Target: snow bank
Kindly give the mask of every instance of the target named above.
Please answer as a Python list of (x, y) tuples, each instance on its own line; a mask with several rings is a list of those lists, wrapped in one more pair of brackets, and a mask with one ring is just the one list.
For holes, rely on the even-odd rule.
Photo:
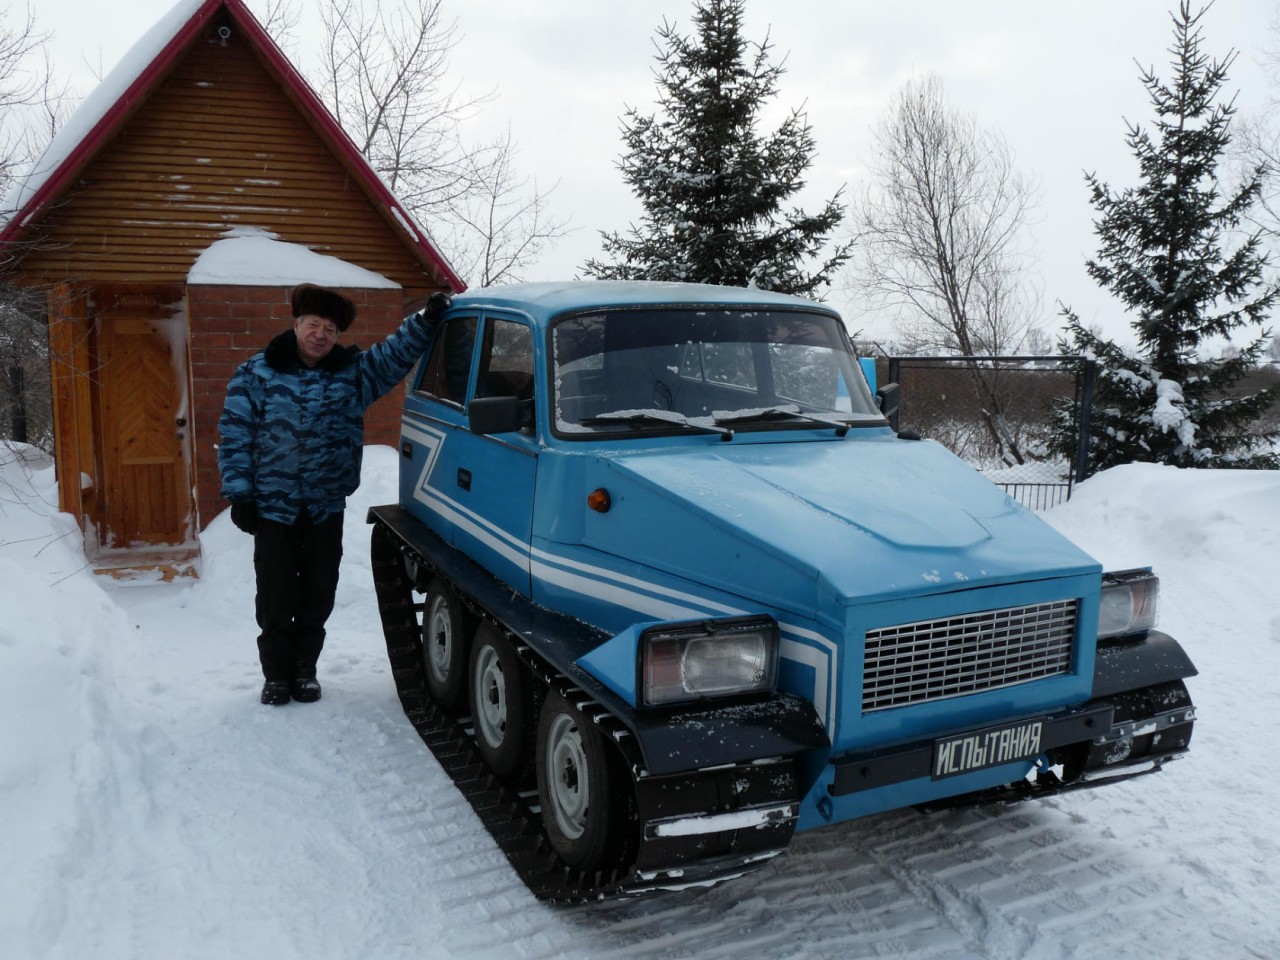
[(35, 447), (5, 442), (0, 443), (0, 652), (0, 731), (4, 731), (4, 749), (0, 753), (0, 823), (22, 827), (0, 830), (0, 918), (0, 942), (14, 943), (20, 932), (14, 925), (30, 917), (41, 930), (58, 921), (66, 905), (47, 896), (83, 852), (86, 811), (107, 776), (107, 759), (98, 742), (110, 736), (106, 702), (98, 683), (117, 636), (127, 631), (126, 620), (86, 567), (79, 528), (72, 516), (56, 513), (56, 482), (52, 461)]

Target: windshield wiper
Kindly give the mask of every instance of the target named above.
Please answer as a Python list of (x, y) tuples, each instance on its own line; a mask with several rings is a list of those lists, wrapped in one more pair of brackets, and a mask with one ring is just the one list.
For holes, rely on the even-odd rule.
[(723, 440), (730, 440), (733, 436), (733, 430), (716, 425), (693, 421), (682, 414), (673, 411), (651, 410), (627, 410), (599, 414), (583, 418), (578, 421), (580, 425), (588, 426), (617, 423), (636, 426), (658, 424), (684, 427), (700, 432), (720, 435)]
[(714, 423), (718, 425), (763, 421), (774, 421), (785, 418), (803, 420), (820, 424), (835, 429), (837, 436), (843, 437), (849, 429), (849, 421), (818, 416), (814, 414), (803, 412), (793, 405), (787, 405), (738, 411), (731, 413), (719, 413), (714, 416)]

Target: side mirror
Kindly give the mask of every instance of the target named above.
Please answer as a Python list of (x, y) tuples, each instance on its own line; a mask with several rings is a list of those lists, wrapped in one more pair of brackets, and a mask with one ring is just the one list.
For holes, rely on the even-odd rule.
[(513, 432), (520, 430), (524, 424), (525, 418), (523, 407), (524, 402), (513, 396), (497, 396), (493, 397), (474, 398), (468, 405), (467, 410), (471, 432), (475, 434), (493, 434)]
[(876, 397), (881, 411), (894, 431), (898, 431), (899, 409), (899, 383), (888, 383), (876, 390)]

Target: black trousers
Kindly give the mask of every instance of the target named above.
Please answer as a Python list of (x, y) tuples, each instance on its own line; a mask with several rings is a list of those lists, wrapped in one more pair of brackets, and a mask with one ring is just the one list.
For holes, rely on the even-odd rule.
[(254, 560), (256, 579), (256, 618), (261, 632), (258, 638), (259, 656), (265, 680), (284, 681), (315, 676), (316, 663), (324, 645), (326, 622), (333, 609), (342, 554), (343, 512), (334, 515), (315, 525), (305, 513), (293, 526), (260, 519), (254, 545)]

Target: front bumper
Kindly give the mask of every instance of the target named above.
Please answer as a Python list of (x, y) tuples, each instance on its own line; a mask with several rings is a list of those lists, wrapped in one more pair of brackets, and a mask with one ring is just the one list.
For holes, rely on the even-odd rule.
[[(1083, 706), (1049, 715), (1012, 718), (999, 726), (953, 731), (932, 740), (842, 757), (832, 762), (833, 776), (826, 790), (832, 798), (914, 781), (937, 782), (961, 774), (993, 769), (1003, 764), (1034, 759), (1039, 770), (1062, 769), (1051, 777), (1064, 787), (1099, 774), (1141, 763), (1158, 764), (1187, 752), (1196, 713), (1180, 680), (1089, 702)], [(987, 757), (985, 744), (1000, 742), (999, 733), (1035, 730), (1038, 735), (1037, 756), (1009, 756), (994, 749)], [(973, 743), (967, 753), (984, 762), (967, 763), (957, 771), (958, 744)], [(939, 791), (935, 788), (928, 791), (935, 799)]]

